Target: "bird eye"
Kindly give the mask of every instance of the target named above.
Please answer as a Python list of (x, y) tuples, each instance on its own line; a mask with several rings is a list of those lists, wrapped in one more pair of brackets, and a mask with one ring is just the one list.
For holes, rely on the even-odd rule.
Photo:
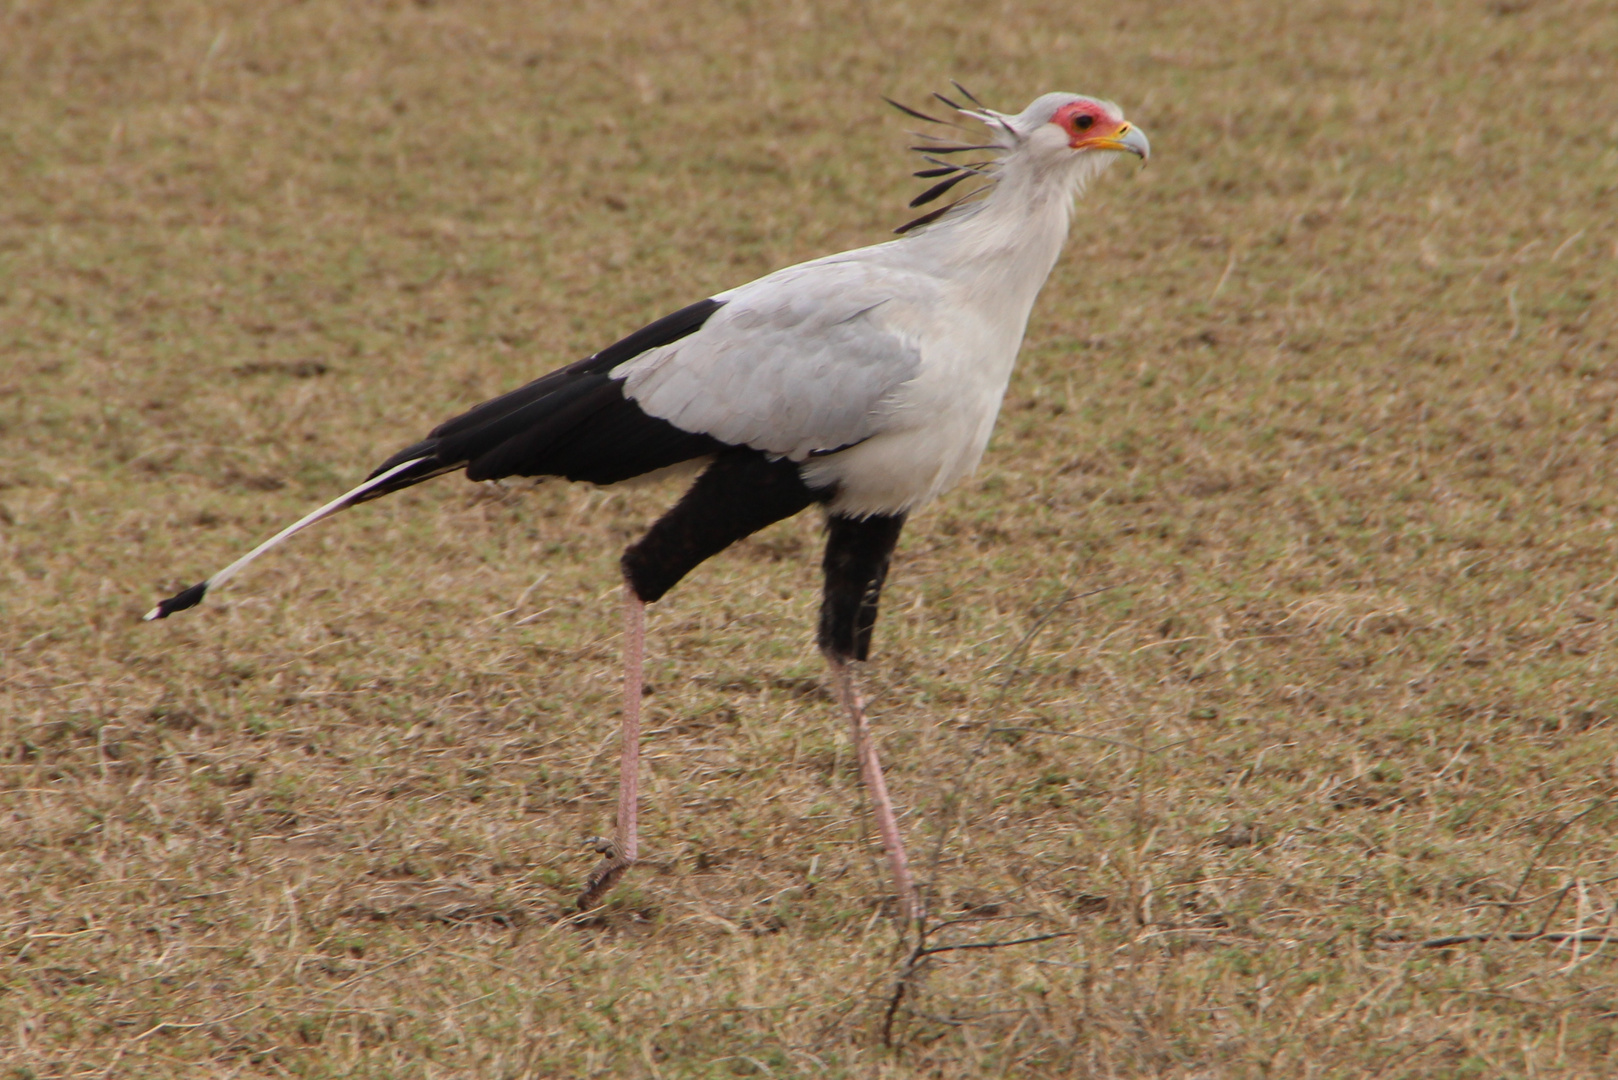
[(1081, 114), (1074, 119), (1074, 127), (1078, 130), (1085, 130), (1093, 126), (1095, 120), (1094, 116), (1087, 114)]

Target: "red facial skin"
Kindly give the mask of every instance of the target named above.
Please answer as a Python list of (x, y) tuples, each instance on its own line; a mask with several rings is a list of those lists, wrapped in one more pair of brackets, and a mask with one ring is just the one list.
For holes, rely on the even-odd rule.
[(1070, 147), (1080, 149), (1094, 141), (1104, 139), (1116, 139), (1127, 133), (1130, 127), (1121, 117), (1111, 114), (1102, 106), (1093, 102), (1074, 102), (1062, 107), (1055, 112), (1050, 122), (1055, 123), (1071, 136)]

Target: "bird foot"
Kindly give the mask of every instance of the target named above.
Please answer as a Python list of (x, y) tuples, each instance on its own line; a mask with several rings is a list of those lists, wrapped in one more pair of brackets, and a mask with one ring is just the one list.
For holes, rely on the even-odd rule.
[(577, 901), (577, 908), (581, 913), (594, 908), (628, 868), (633, 865), (631, 861), (618, 856), (610, 856), (603, 859), (590, 873)]
[(577, 910), (583, 912), (594, 908), (625, 872), (635, 861), (624, 856), (618, 843), (603, 837), (591, 837), (587, 842), (592, 849), (603, 855), (602, 859), (590, 872), (577, 900)]

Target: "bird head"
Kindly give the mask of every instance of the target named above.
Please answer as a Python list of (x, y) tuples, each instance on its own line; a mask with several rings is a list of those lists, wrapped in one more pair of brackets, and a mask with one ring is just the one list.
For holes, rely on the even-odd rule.
[(1109, 102), (1081, 98), (1057, 108), (1048, 123), (1061, 129), (1070, 149), (1077, 152), (1117, 151), (1136, 154), (1144, 162), (1149, 158), (1150, 144), (1143, 131), (1124, 119), (1118, 107)]
[(1067, 93), (1050, 93), (1037, 98), (1019, 114), (1012, 116), (985, 109), (968, 112), (997, 132), (1006, 149), (1023, 149), (1036, 155), (1060, 160), (1111, 152), (1133, 153), (1145, 161), (1150, 155), (1150, 144), (1143, 131), (1125, 119), (1119, 107), (1112, 102)]
[[(912, 208), (937, 200), (955, 188), (956, 198), (894, 230), (901, 234), (939, 220), (956, 207), (988, 193), (1010, 168), (1051, 181), (1071, 195), (1120, 152), (1136, 154), (1144, 162), (1150, 155), (1150, 144), (1143, 132), (1125, 118), (1113, 102), (1067, 93), (1048, 93), (1032, 101), (1020, 114), (1006, 114), (986, 107), (957, 82), (953, 86), (977, 108), (962, 105), (941, 94), (934, 95), (941, 103), (989, 128), (992, 142), (953, 143), (946, 137), (920, 132), (915, 133), (927, 143), (913, 147), (932, 167), (914, 173), (919, 178), (942, 179), (910, 202)], [(891, 105), (913, 118), (945, 126), (959, 126), (886, 98)], [(996, 156), (973, 162), (943, 157), (984, 152), (998, 152)], [(963, 193), (956, 186), (974, 178), (988, 182)]]

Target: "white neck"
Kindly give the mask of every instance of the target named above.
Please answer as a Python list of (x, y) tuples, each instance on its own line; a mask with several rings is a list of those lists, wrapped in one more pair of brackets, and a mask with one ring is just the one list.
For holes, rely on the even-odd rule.
[(1074, 199), (1082, 188), (1112, 160), (1113, 154), (1088, 154), (1053, 163), (1033, 159), (1031, 155), (1014, 151), (1004, 159), (993, 188), (979, 204), (960, 208), (908, 239), (916, 254), (948, 270), (949, 275), (979, 297), (991, 298), (1018, 314), (1022, 323), (1054, 265), (1067, 236)]

